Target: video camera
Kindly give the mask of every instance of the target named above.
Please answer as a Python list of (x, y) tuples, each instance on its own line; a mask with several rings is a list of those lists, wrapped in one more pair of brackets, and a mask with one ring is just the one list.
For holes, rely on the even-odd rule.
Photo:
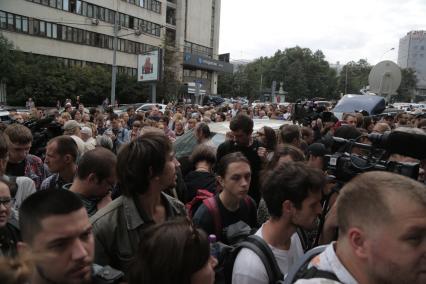
[(320, 118), (323, 122), (327, 122), (332, 121), (334, 116), (332, 112), (325, 111), (325, 107), (320, 106), (316, 106), (313, 101), (309, 101), (305, 102), (297, 101), (293, 108), (292, 118), (293, 122), (297, 122), (302, 125), (307, 126), (311, 124), (311, 122)]
[(30, 129), (33, 136), (33, 140), (31, 150), (30, 148), (30, 153), (39, 157), (42, 158), (45, 152), (45, 147), (48, 141), (54, 137), (61, 135), (63, 132), (62, 125), (56, 122), (53, 115), (46, 118), (38, 120), (33, 119), (26, 122), (22, 124)]
[[(389, 151), (388, 147), (389, 141), (388, 137), (378, 134), (371, 134), (367, 137), (373, 142), (373, 145), (359, 143), (353, 140), (348, 140), (343, 138), (333, 137), (333, 142), (342, 145), (342, 148), (349, 149), (349, 151), (339, 151), (333, 154), (327, 155), (324, 156), (324, 167), (330, 175), (340, 182), (347, 182), (357, 175), (369, 171), (387, 171), (399, 174), (415, 179), (417, 179), (419, 171), (419, 163), (413, 163), (382, 160), (385, 155), (386, 151), (393, 153), (397, 153), (394, 151)], [(355, 147), (363, 149), (368, 154), (364, 155), (353, 154), (351, 150)]]

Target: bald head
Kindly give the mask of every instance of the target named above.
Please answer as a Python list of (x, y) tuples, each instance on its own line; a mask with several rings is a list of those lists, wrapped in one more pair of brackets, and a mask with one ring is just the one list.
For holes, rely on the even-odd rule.
[(338, 226), (343, 236), (351, 227), (358, 227), (366, 229), (373, 228), (391, 222), (393, 218), (398, 212), (392, 204), (396, 201), (406, 198), (413, 204), (417, 204), (426, 208), (426, 186), (412, 179), (399, 175), (387, 172), (368, 172), (358, 176), (345, 185), (342, 189), (339, 195), (337, 205)]

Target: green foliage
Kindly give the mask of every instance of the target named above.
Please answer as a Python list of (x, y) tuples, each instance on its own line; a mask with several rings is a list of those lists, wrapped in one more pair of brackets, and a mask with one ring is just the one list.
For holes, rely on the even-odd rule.
[[(24, 105), (28, 97), (32, 97), (35, 101), (36, 105), (45, 106), (55, 106), (57, 100), (63, 102), (68, 98), (75, 100), (77, 96), (80, 96), (80, 101), (87, 105), (99, 105), (106, 97), (110, 97), (111, 89), (111, 70), (106, 68), (88, 66), (80, 67), (76, 66), (72, 67), (65, 67), (57, 59), (48, 57), (25, 53), (15, 50), (11, 50), (14, 46), (0, 35), (0, 75), (7, 83), (7, 90), (8, 96), (7, 101), (9, 105)], [(137, 78), (122, 74), (117, 75), (116, 97), (120, 103), (126, 103), (146, 101), (149, 97), (148, 87), (137, 82)]]
[(176, 101), (181, 84), (179, 82), (176, 77), (177, 59), (178, 52), (175, 46), (175, 42), (170, 40), (168, 37), (165, 37), (162, 44), (164, 48), (162, 49), (164, 66), (166, 66), (162, 72), (162, 76), (160, 80), (157, 84), (157, 101), (165, 100), (166, 101)]
[(232, 74), (220, 75), (219, 80), (218, 93), (235, 97), (238, 96), (246, 96), (253, 100), (259, 98), (261, 89), (271, 88), (273, 80), (277, 82), (277, 90), (280, 82), (283, 82), (283, 89), (288, 92), (287, 100), (294, 101), (301, 99), (319, 97), (330, 99), (338, 97), (336, 72), (329, 65), (321, 51), (312, 52), (310, 49), (298, 47), (285, 49), (284, 51), (279, 50), (271, 57), (261, 57), (253, 62), (241, 67), (238, 72)]
[(339, 93), (348, 94), (359, 94), (361, 89), (362, 89), (369, 85), (368, 81), (368, 77), (372, 67), (365, 59), (361, 59), (357, 62), (352, 61), (343, 66), (343, 68), (340, 73), (338, 80), (338, 89)]
[(10, 42), (0, 33), (0, 80), (3, 80), (7, 82), (7, 80), (11, 74), (15, 73), (14, 62), (14, 55), (12, 51), (14, 45)]

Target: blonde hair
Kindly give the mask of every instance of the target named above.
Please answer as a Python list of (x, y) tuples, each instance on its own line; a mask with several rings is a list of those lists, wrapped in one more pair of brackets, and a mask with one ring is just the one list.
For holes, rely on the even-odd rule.
[(61, 115), (61, 117), (62, 119), (71, 120), (71, 115), (67, 112), (63, 112)]

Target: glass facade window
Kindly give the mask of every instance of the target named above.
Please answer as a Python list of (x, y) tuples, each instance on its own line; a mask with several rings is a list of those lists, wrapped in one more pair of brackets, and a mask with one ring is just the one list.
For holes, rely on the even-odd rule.
[(14, 28), (14, 18), (13, 14), (8, 13), (7, 18), (7, 28), (11, 30), (15, 29)]
[[(0, 11), (0, 29), (9, 29), (18, 32), (28, 33), (32, 35), (65, 41), (108, 49), (113, 49), (113, 37), (108, 35), (97, 33), (63, 25), (39, 20), (20, 15), (16, 15), (4, 11)], [(144, 52), (157, 49), (157, 47), (124, 39), (118, 39), (117, 50), (124, 52), (135, 54), (144, 53)]]
[(27, 33), (28, 33), (28, 18), (26, 17), (22, 17), (22, 32)]
[(7, 28), (6, 13), (2, 11), (0, 11), (0, 28), (5, 29)]
[(46, 36), (50, 38), (52, 37), (52, 24), (50, 23), (46, 23)]
[(58, 38), (57, 25), (58, 24), (52, 24), (52, 38), (56, 39)]
[(87, 15), (88, 6), (89, 5), (85, 2), (82, 3), (82, 9), (81, 7), (82, 11), (82, 15)]
[(76, 0), (76, 12), (77, 14), (81, 14), (82, 12), (82, 1), (78, 0), (77, 2)]
[(105, 21), (105, 8), (101, 7), (99, 7), (98, 10), (98, 19), (101, 19), (99, 20)]
[[(87, 17), (94, 18), (114, 24), (115, 11), (113, 10), (80, 0), (48, 0), (44, 1), (32, 0), (26, 0), (36, 3), (52, 7)], [(147, 33), (159, 37), (161, 36), (161, 25), (155, 23), (142, 20), (129, 15), (120, 13), (119, 16), (119, 25), (132, 29), (138, 29), (141, 22), (145, 23), (143, 30)], [(161, 2), (154, 0), (146, 0), (142, 1), (136, 0), (127, 0), (128, 3), (134, 4), (161, 14)], [(148, 27), (148, 22), (149, 24), (152, 27)]]
[(21, 16), (15, 16), (15, 18), (16, 26), (15, 24), (16, 31), (22, 31), (22, 25)]
[(33, 34), (35, 35), (39, 35), (39, 25), (40, 27), (39, 22), (38, 20), (34, 20), (33, 23)]
[(69, 1), (67, 0), (63, 0), (63, 4), (62, 7), (63, 5), (63, 10), (68, 11), (69, 11)]
[(46, 36), (46, 22), (42, 21), (40, 21), (39, 24), (39, 35), (42, 36)]
[(94, 17), (93, 10), (93, 5), (89, 4), (87, 6), (87, 15), (85, 16), (92, 18)]
[(213, 53), (213, 49), (208, 47), (203, 46), (189, 42), (185, 42), (184, 49), (185, 53), (186, 52), (197, 54), (204, 55), (210, 58), (212, 58)]

